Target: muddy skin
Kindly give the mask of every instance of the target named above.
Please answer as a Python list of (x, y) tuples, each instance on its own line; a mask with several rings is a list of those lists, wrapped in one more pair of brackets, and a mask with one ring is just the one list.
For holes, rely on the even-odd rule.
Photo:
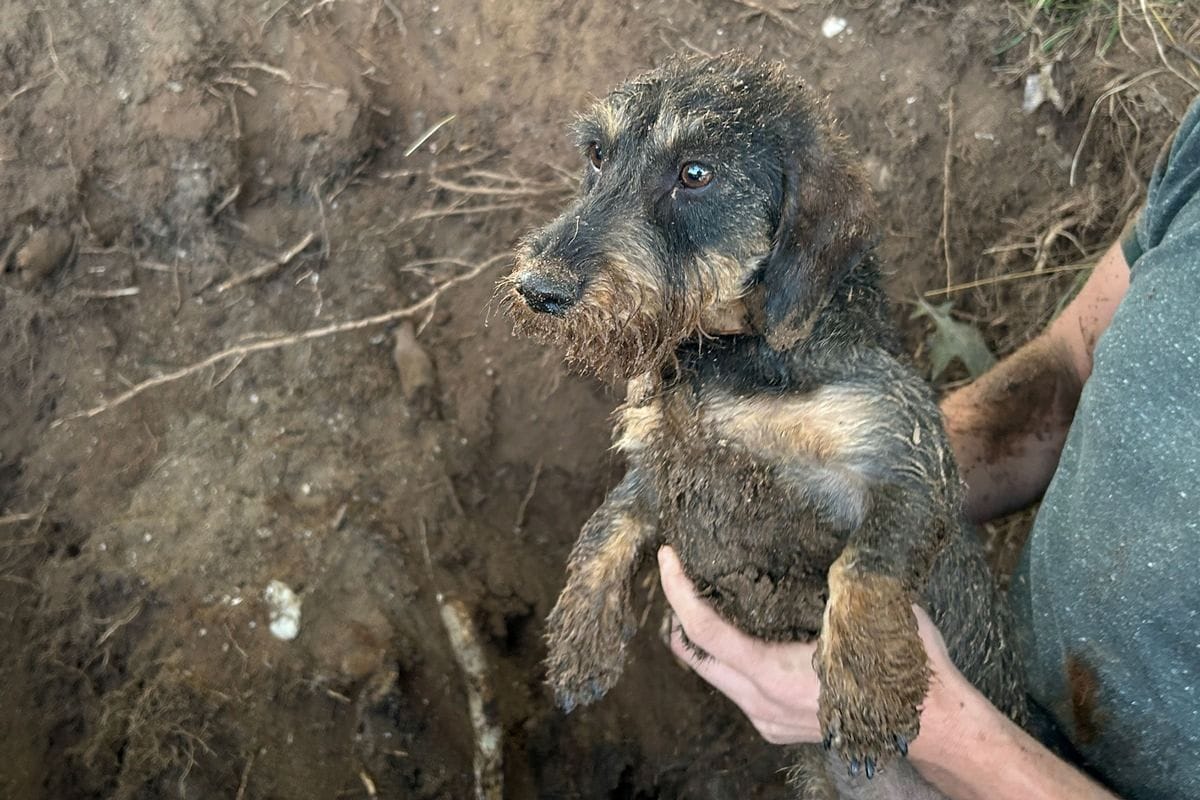
[[(974, 404), (958, 403), (954, 409), (955, 425), (950, 432), (961, 439), (979, 443), (974, 452), (964, 455), (959, 467), (969, 483), (975, 471), (987, 472), (991, 483), (1003, 486), (1021, 482), (1021, 474), (1035, 458), (1044, 463), (1047, 474), (1054, 471), (1082, 390), (1082, 382), (1069, 354), (1053, 341), (1041, 337), (1010, 357), (1004, 374), (984, 374), (972, 387)], [(994, 509), (994, 513), (1017, 511), (1019, 506), (1009, 502)], [(997, 498), (981, 493), (979, 503), (990, 507)], [(1009, 464), (1025, 465), (1012, 468)]]
[(932, 393), (900, 357), (874, 253), (874, 204), (865, 180), (823, 109), (781, 70), (728, 55), (709, 60), (677, 60), (617, 89), (578, 124), (586, 172), (579, 197), (559, 219), (525, 239), (507, 300), (518, 330), (564, 345), (571, 362), (598, 373), (634, 377), (614, 435), (630, 471), (588, 523), (570, 558), (567, 584), (548, 622), (548, 678), (564, 710), (598, 700), (618, 679), (631, 626), (630, 582), (640, 562), (659, 545), (672, 544), (696, 587), (721, 614), (751, 635), (774, 641), (818, 641), (817, 668), (823, 685), (819, 715), (827, 747), (826, 774), (801, 768), (801, 796), (937, 797), (901, 758), (919, 731), (919, 707), (928, 689), (929, 669), (910, 604), (927, 607), (961, 671), (994, 703), (1015, 719), (1023, 719), (1023, 690), (1007, 611), (974, 539), (961, 523), (962, 488)]

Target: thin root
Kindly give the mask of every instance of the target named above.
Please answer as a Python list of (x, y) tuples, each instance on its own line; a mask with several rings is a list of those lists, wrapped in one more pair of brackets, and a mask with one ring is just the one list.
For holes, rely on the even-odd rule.
[(468, 611), (461, 601), (443, 596), (439, 591), (437, 597), (443, 624), (456, 659), (464, 676), (467, 689), (469, 714), (476, 738), (474, 769), (476, 784), (476, 797), (480, 800), (501, 800), (503, 796), (503, 773), (502, 769), (503, 729), (495, 718), (494, 695), (489, 677), (486, 659)]
[(298, 243), (273, 259), (253, 269), (229, 279), (216, 287), (217, 293), (223, 293), (234, 287), (268, 276), (289, 263), (316, 238), (315, 232), (309, 231)]
[(437, 122), (426, 130), (404, 150), (403, 155), (406, 158), (410, 156), (444, 126), (456, 118), (456, 114), (450, 114)]
[(943, 202), (941, 226), (941, 235), (945, 265), (946, 287), (950, 287), (952, 283), (953, 266), (951, 256), (949, 236), (949, 211), (952, 199), (951, 180), (951, 169), (953, 158), (953, 148), (955, 131), (954, 108), (954, 89), (952, 86), (947, 99), (948, 132), (943, 164)]
[(1073, 187), (1076, 183), (1076, 175), (1083, 148), (1090, 132), (1096, 115), (1102, 103), (1108, 98), (1126, 90), (1137, 83), (1145, 79), (1165, 72), (1165, 68), (1155, 68), (1142, 73), (1109, 89), (1100, 95), (1093, 104), (1088, 119), (1072, 160), (1069, 176), (1069, 185)]
[(475, 278), (497, 262), (508, 257), (506, 253), (491, 257), (467, 273), (448, 279), (417, 303), (369, 317), (332, 324), (296, 333), (271, 337), (224, 349), (188, 366), (140, 382), (118, 395), (94, 407), (58, 418), (51, 423), (52, 428), (76, 419), (89, 419), (122, 405), (148, 390), (193, 375), (228, 359), (242, 357), (334, 335), (374, 327), (419, 314), (435, 304), (442, 293), (452, 287)]
[(931, 290), (924, 293), (925, 297), (941, 296), (968, 290), (1026, 278), (1048, 276), (1071, 272), (1078, 272), (1093, 268), (1095, 264), (1090, 262), (1046, 269), (1004, 274), (953, 285), (940, 289)]
[(516, 515), (513, 528), (514, 532), (519, 534), (523, 528), (525, 521), (528, 507), (535, 493), (538, 482), (543, 469), (543, 460), (539, 458), (534, 468), (530, 482), (519, 506)]

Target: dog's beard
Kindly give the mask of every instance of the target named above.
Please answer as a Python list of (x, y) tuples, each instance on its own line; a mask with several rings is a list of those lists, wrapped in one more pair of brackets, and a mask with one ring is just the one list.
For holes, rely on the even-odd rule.
[(628, 280), (605, 276), (587, 289), (580, 301), (560, 316), (532, 311), (514, 290), (505, 295), (504, 304), (514, 323), (514, 332), (564, 348), (567, 364), (577, 371), (605, 378), (626, 379), (658, 369), (673, 358), (676, 347), (685, 339), (700, 334), (701, 302), (690, 302), (671, 293), (648, 289)]

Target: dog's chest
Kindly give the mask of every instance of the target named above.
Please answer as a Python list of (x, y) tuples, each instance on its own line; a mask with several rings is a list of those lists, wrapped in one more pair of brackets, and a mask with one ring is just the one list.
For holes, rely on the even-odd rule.
[(656, 490), (661, 538), (676, 548), (688, 574), (719, 611), (745, 631), (772, 639), (804, 639), (819, 629), (827, 569), (844, 546), (849, 530), (859, 523), (865, 503), (863, 483), (854, 477), (856, 460), (861, 457), (867, 435), (869, 404), (849, 392), (820, 390), (804, 395), (743, 395), (687, 388), (636, 398), (618, 412), (615, 443)]
[(657, 487), (664, 521), (718, 529), (737, 525), (736, 520), (753, 520), (756, 524), (794, 527), (797, 521), (816, 513), (821, 525), (848, 530), (859, 523), (867, 489), (865, 473), (878, 442), (881, 415), (875, 398), (859, 389), (829, 385), (807, 393), (737, 394), (727, 390), (686, 385), (649, 395), (631, 394), (631, 400), (618, 412), (615, 444)]
[(630, 400), (616, 413), (615, 447), (639, 465), (653, 471), (658, 464), (687, 460), (701, 452), (730, 463), (757, 463), (787, 468), (808, 466), (853, 471), (871, 451), (882, 422), (877, 399), (861, 389), (834, 385), (804, 393), (740, 394), (718, 388), (673, 387), (657, 394), (640, 396), (632, 391)]

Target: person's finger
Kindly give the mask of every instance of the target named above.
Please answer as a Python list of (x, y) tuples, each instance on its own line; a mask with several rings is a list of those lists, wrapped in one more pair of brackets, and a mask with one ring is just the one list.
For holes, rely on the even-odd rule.
[(770, 744), (784, 745), (806, 742), (806, 737), (794, 728), (787, 725), (751, 717), (750, 721), (762, 738)]
[(751, 680), (728, 665), (711, 656), (703, 657), (684, 643), (681, 628), (677, 625), (671, 625), (670, 649), (676, 656), (708, 683), (732, 700), (747, 716), (753, 718), (764, 711), (765, 699)]
[(941, 656), (948, 659), (948, 651), (944, 639), (935, 624), (925, 611), (920, 606), (914, 605), (912, 606), (918, 625), (918, 632), (920, 637), (925, 645), (931, 659)]
[(716, 659), (741, 672), (746, 672), (763, 660), (762, 643), (742, 632), (724, 620), (705, 602), (696, 593), (693, 585), (683, 573), (678, 557), (670, 547), (662, 547), (658, 553), (661, 582), (667, 600), (679, 619), (689, 639)]

